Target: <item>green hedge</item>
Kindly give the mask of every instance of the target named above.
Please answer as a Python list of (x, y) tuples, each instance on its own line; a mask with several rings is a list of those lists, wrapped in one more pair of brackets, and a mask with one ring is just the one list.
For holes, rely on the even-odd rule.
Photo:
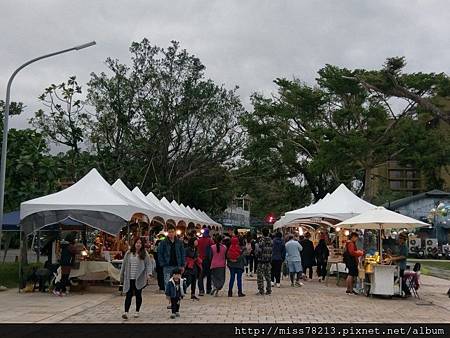
[[(0, 284), (9, 288), (19, 287), (19, 265), (18, 261), (13, 263), (0, 263)], [(24, 278), (31, 273), (33, 267), (42, 267), (44, 263), (34, 263), (23, 266)]]

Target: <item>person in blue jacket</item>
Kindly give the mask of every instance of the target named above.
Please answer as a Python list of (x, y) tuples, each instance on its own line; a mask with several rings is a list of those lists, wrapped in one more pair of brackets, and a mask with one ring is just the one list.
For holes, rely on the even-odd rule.
[(163, 270), (164, 280), (164, 284), (166, 287), (174, 270), (178, 268), (183, 274), (185, 263), (185, 250), (183, 244), (183, 242), (176, 237), (176, 228), (172, 225), (168, 225), (167, 230), (168, 234), (166, 238), (160, 243), (158, 247), (157, 252), (159, 263)]
[(278, 231), (275, 235), (272, 248), (271, 277), (272, 286), (276, 286), (276, 287), (280, 288), (281, 270), (282, 264), (285, 259), (286, 253), (285, 244), (282, 238), (282, 233)]

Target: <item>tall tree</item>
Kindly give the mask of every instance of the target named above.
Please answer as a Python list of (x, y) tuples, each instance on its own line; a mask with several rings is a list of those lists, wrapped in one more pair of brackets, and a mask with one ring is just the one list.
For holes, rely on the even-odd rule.
[(35, 113), (35, 117), (30, 120), (31, 124), (37, 129), (41, 131), (47, 138), (57, 144), (69, 147), (68, 155), (71, 165), (70, 172), (70, 179), (77, 179), (76, 161), (80, 154), (82, 145), (86, 137), (86, 131), (90, 121), (89, 115), (84, 109), (84, 103), (82, 100), (82, 88), (77, 82), (75, 76), (71, 76), (67, 81), (57, 85), (53, 84), (49, 86), (39, 98), (46, 109), (40, 109)]
[(130, 185), (138, 184), (145, 190), (153, 190), (161, 194), (175, 195), (186, 190), (185, 184), (210, 172), (210, 168), (229, 165), (240, 151), (243, 139), (239, 124), (240, 117), (244, 111), (235, 89), (229, 90), (216, 84), (204, 75), (205, 67), (198, 58), (181, 49), (178, 42), (174, 42), (166, 49), (153, 45), (145, 39), (131, 44), (131, 65), (125, 65), (110, 57), (105, 61), (111, 74), (93, 74), (89, 83), (88, 98), (90, 103), (95, 109), (95, 117), (91, 132), (91, 139), (104, 170), (110, 178), (123, 177)]

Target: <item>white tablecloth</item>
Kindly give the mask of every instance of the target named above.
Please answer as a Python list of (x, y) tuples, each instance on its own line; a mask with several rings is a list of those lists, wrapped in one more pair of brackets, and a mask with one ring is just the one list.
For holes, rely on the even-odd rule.
[[(70, 278), (74, 278), (76, 277), (81, 280), (103, 280), (109, 277), (117, 281), (120, 281), (120, 270), (114, 267), (110, 262), (94, 261), (81, 261), (79, 269), (72, 269), (70, 274)], [(58, 268), (58, 275), (56, 278), (57, 282), (61, 279), (61, 268)]]

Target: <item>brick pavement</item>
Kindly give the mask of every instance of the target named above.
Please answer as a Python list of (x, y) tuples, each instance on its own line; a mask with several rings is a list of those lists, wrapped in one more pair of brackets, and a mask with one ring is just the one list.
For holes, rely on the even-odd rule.
[[(151, 323), (263, 323), (267, 322), (286, 323), (308, 322), (312, 323), (329, 322), (333, 323), (346, 322), (376, 322), (380, 323), (399, 322), (407, 323), (414, 322), (450, 322), (450, 300), (445, 293), (450, 285), (449, 281), (427, 276), (422, 276), (421, 296), (427, 301), (421, 302), (414, 299), (398, 299), (368, 298), (364, 296), (347, 296), (343, 287), (338, 287), (331, 281), (328, 287), (316, 281), (306, 282), (302, 288), (291, 288), (287, 280), (283, 280), (281, 289), (274, 288), (272, 296), (256, 296), (256, 278), (244, 279), (244, 291), (248, 297), (240, 298), (236, 297), (228, 298), (225, 291), (218, 297), (204, 296), (197, 302), (186, 299), (181, 302), (181, 317), (174, 320), (169, 319), (170, 311), (166, 309), (167, 302), (164, 295), (156, 292), (156, 286), (152, 285), (144, 290), (144, 300), (140, 319), (131, 318), (128, 322)], [(106, 287), (91, 287), (88, 293), (72, 293), (69, 297), (62, 298), (40, 293), (26, 294), (19, 294), (14, 290), (0, 293), (1, 308), (9, 310), (0, 312), (0, 322), (79, 323), (120, 323), (124, 300), (114, 288)]]

